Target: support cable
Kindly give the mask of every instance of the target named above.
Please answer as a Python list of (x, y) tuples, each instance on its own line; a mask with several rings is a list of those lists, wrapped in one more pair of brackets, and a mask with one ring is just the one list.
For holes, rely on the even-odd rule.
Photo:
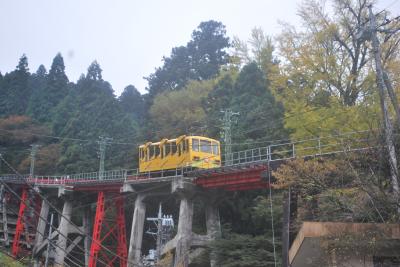
[(277, 266), (276, 253), (275, 234), (274, 222), (273, 207), (272, 193), (271, 176), (270, 162), (268, 159), (268, 173), (269, 191), (270, 210), (271, 220), (272, 239), (273, 246), (274, 264), (275, 267)]

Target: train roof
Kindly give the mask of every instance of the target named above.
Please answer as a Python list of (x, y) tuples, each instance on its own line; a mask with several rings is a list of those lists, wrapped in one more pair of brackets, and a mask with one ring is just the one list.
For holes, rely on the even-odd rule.
[[(193, 135), (191, 136), (185, 136), (185, 138), (194, 138), (205, 139), (203, 138), (211, 140), (218, 142), (220, 142), (217, 140), (209, 137), (203, 136)], [(148, 142), (141, 145), (138, 147), (145, 147), (147, 145), (160, 145), (161, 141), (157, 141), (159, 142)], [(180, 137), (172, 139), (167, 139), (166, 143), (167, 142), (173, 142), (180, 138)], [(163, 140), (165, 140), (164, 138)]]

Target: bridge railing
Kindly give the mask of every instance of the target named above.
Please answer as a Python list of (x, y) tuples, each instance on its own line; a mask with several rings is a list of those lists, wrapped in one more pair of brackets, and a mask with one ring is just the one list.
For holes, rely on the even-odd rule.
[(268, 146), (245, 150), (232, 153), (224, 156), (222, 163), (223, 166), (231, 166), (240, 164), (264, 161), (274, 161), (292, 159), (298, 157), (303, 157), (323, 155), (331, 154), (349, 151), (355, 151), (369, 148), (375, 146), (376, 141), (376, 137), (372, 135), (370, 131), (365, 131), (361, 132), (355, 132), (343, 135), (329, 136), (298, 141), (277, 144), (273, 144)]

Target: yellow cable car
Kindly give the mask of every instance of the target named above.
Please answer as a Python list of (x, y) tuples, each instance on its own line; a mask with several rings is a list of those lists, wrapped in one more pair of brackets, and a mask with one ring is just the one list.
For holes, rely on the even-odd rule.
[(143, 172), (167, 170), (188, 166), (205, 169), (219, 167), (221, 166), (220, 145), (219, 141), (210, 138), (199, 136), (187, 136), (183, 135), (175, 139), (164, 139), (156, 143), (149, 142), (139, 146), (139, 171)]

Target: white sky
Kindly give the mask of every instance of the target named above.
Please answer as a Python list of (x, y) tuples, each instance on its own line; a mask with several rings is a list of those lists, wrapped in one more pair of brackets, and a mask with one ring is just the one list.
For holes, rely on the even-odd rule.
[[(82, 73), (86, 73), (87, 68), (93, 60), (98, 60), (103, 70), (103, 78), (111, 83), (118, 96), (126, 85), (133, 84), (144, 94), (147, 83), (143, 78), (153, 72), (156, 67), (160, 66), (162, 57), (169, 55), (172, 47), (186, 44), (190, 39), (191, 32), (203, 21), (212, 19), (222, 22), (227, 28), (228, 37), (235, 35), (245, 40), (249, 37), (251, 29), (255, 27), (262, 27), (267, 34), (276, 35), (280, 30), (278, 20), (297, 25), (298, 21), (296, 14), (297, 6), (302, 0), (143, 0), (37, 0), (0, 0), (0, 70), (3, 74), (12, 71), (23, 53), (27, 54), (31, 72), (35, 72), (40, 64), (44, 64), (48, 70), (57, 52), (61, 52), (65, 61), (67, 75), (71, 81), (76, 81)], [(396, 16), (400, 14), (400, 0), (379, 0), (375, 10), (387, 8)]]

